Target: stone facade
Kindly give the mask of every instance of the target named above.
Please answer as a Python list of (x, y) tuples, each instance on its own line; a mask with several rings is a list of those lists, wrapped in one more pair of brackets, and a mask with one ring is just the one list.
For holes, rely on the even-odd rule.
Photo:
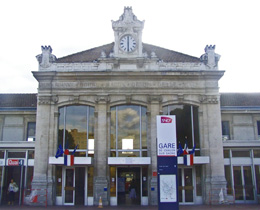
[[(218, 204), (220, 200), (219, 193), (223, 191), (224, 203), (228, 201), (231, 195), (236, 199), (241, 200), (236, 192), (235, 175), (230, 177), (228, 171), (235, 174), (239, 169), (232, 163), (239, 161), (235, 155), (242, 155), (235, 152), (242, 148), (250, 152), (253, 161), (252, 170), (255, 174), (254, 184), (258, 185), (257, 172), (259, 161), (257, 150), (251, 147), (259, 148), (260, 105), (258, 101), (252, 109), (253, 103), (241, 106), (237, 102), (232, 106), (226, 102), (225, 95), (219, 93), (218, 81), (224, 75), (224, 71), (218, 69), (218, 63), (220, 56), (215, 51), (215, 46), (205, 46), (205, 53), (199, 58), (190, 56), (154, 46), (142, 43), (142, 31), (144, 27), (144, 21), (139, 21), (133, 12), (131, 7), (125, 7), (124, 12), (117, 21), (111, 21), (115, 39), (113, 43), (57, 59), (50, 46), (42, 46), (42, 53), (36, 56), (39, 63), (39, 70), (32, 73), (39, 84), (37, 96), (37, 114), (35, 109), (29, 113), (0, 111), (0, 127), (1, 145), (7, 155), (12, 140), (21, 142), (26, 139), (25, 135), (28, 121), (36, 122), (36, 131), (35, 142), (24, 142), (23, 148), (35, 148), (33, 177), (31, 189), (37, 194), (39, 189), (47, 191), (47, 205), (74, 205), (78, 203), (86, 205), (98, 205), (101, 198), (103, 205), (119, 205), (128, 200), (127, 196), (122, 199), (120, 180), (126, 179), (127, 173), (134, 174), (139, 183), (137, 188), (138, 198), (135, 204), (144, 205), (158, 205), (157, 175), (156, 120), (156, 115), (177, 114), (177, 128), (178, 140), (184, 147), (184, 138), (189, 140), (189, 147), (194, 147), (196, 151), (193, 166), (184, 166), (182, 157), (178, 157), (179, 173), (179, 201), (183, 203), (203, 204)], [(68, 142), (76, 133), (81, 140), (81, 135), (87, 136), (85, 149), (80, 143), (77, 147), (75, 142), (70, 142), (75, 148), (74, 166), (65, 166), (64, 157), (55, 158), (58, 146), (68, 150)], [(80, 132), (81, 126), (75, 126), (80, 122), (65, 118), (71, 107), (75, 109), (72, 118), (77, 115), (78, 108), (86, 108), (86, 129)], [(133, 148), (124, 149), (122, 145), (123, 140), (133, 140)], [(78, 190), (79, 186), (75, 176), (81, 177), (80, 185), (84, 185), (83, 191)], [(244, 171), (243, 176), (249, 171), (246, 164), (241, 166)], [(65, 174), (74, 173), (74, 182)], [(83, 194), (82, 200), (77, 199), (76, 193)], [(119, 137), (122, 130), (126, 132), (125, 136)], [(73, 149), (69, 147), (69, 152), (74, 154)], [(90, 148), (90, 140), (95, 144)], [(67, 200), (66, 192), (72, 200)], [(224, 130), (224, 124), (229, 126)], [(133, 125), (139, 125), (134, 130)], [(82, 173), (77, 175), (77, 169)], [(230, 186), (233, 190), (233, 195), (230, 190)], [(254, 201), (258, 192), (255, 192)]]
[[(222, 153), (214, 151), (222, 149), (221, 134), (221, 121), (219, 101), (218, 80), (223, 76), (224, 72), (218, 70), (217, 63), (220, 56), (214, 53), (215, 47), (210, 46), (205, 48), (205, 53), (199, 62), (165, 62), (153, 52), (149, 55), (142, 51), (142, 31), (144, 22), (138, 21), (131, 8), (125, 8), (124, 13), (119, 20), (112, 22), (115, 38), (114, 50), (108, 57), (103, 50), (100, 56), (95, 62), (81, 63), (64, 63), (49, 59), (55, 57), (51, 53), (50, 47), (43, 47), (44, 53), (36, 58), (45, 58), (45, 65), (41, 60), (38, 72), (33, 72), (34, 77), (39, 81), (37, 118), (36, 155), (33, 186), (38, 187), (46, 187), (51, 193), (51, 187), (54, 182), (54, 167), (46, 165), (49, 156), (54, 156), (57, 148), (56, 138), (57, 122), (55, 114), (61, 106), (73, 104), (91, 105), (95, 107), (96, 133), (95, 144), (94, 173), (94, 205), (98, 205), (100, 194), (105, 205), (109, 205), (109, 194), (103, 192), (104, 187), (109, 189), (109, 169), (106, 161), (109, 156), (109, 115), (107, 114), (112, 106), (127, 104), (139, 104), (146, 107), (149, 113), (148, 130), (148, 156), (152, 158), (149, 168), (149, 185), (156, 190), (149, 192), (149, 203), (153, 205), (157, 204), (157, 179), (151, 176), (152, 171), (157, 171), (156, 148), (156, 115), (161, 114), (162, 107), (172, 104), (187, 104), (198, 106), (200, 114), (199, 120), (200, 124), (201, 155), (210, 157), (210, 163), (205, 165), (204, 174), (205, 178), (204, 193), (205, 204), (207, 203), (208, 195), (212, 188), (225, 188), (225, 183), (223, 157)], [(120, 39), (125, 36), (133, 36), (136, 41), (136, 49), (133, 53), (120, 49)], [(49, 204), (53, 204), (50, 193)]]

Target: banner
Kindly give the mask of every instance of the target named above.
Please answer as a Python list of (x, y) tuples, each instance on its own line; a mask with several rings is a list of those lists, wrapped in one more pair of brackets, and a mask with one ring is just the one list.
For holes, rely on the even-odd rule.
[(179, 209), (178, 196), (178, 167), (177, 150), (176, 127), (176, 117), (173, 115), (169, 115), (165, 116), (157, 116), (157, 160), (158, 182), (158, 210), (167, 210), (172, 209), (177, 210)]
[(157, 156), (177, 156), (177, 148), (176, 141), (177, 143), (176, 136), (176, 120), (175, 116), (157, 116)]

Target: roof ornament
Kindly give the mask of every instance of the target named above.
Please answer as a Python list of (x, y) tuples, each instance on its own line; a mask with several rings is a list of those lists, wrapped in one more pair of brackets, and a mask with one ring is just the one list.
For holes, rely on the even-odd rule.
[(124, 12), (119, 18), (119, 20), (115, 21), (112, 20), (112, 26), (114, 30), (122, 30), (122, 27), (125, 27), (129, 25), (132, 25), (135, 30), (142, 30), (144, 26), (144, 21), (142, 21), (138, 20), (136, 16), (133, 14), (132, 7), (124, 7)]
[(52, 54), (51, 55), (52, 51), (52, 50), (51, 46), (41, 46), (42, 54), (37, 55), (36, 57), (39, 63), (40, 67), (47, 68), (51, 66), (54, 61), (56, 61), (56, 56)]
[(157, 56), (155, 52), (153, 50), (151, 53), (151, 58), (157, 58)]
[(106, 54), (105, 51), (102, 51), (100, 57), (101, 58), (106, 58)]
[(204, 50), (205, 52), (205, 54), (201, 55), (200, 60), (212, 70), (218, 70), (218, 62), (221, 56), (219, 54), (215, 53), (215, 45), (207, 45)]

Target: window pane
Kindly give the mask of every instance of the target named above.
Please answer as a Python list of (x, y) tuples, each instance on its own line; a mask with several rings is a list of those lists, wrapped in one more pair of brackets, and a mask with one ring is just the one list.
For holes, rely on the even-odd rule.
[(193, 127), (194, 131), (194, 141), (196, 145), (196, 148), (200, 148), (199, 130), (199, 118), (198, 111), (198, 107), (196, 107), (192, 106), (193, 110), (193, 123), (194, 129)]
[(63, 147), (64, 130), (64, 117), (65, 113), (63, 112), (65, 112), (65, 108), (63, 107), (64, 108), (60, 108), (59, 111), (59, 129), (58, 133), (59, 131), (58, 136), (58, 145), (61, 145)]
[(118, 152), (118, 157), (140, 157), (140, 152), (135, 152), (133, 151), (121, 152), (122, 151)]
[(112, 197), (116, 197), (116, 167), (110, 167), (110, 196)]
[(142, 149), (147, 149), (147, 120), (146, 109), (147, 108), (143, 107), (141, 109), (141, 121), (142, 125), (141, 123), (142, 135)]
[(70, 149), (74, 149), (78, 144), (78, 149), (86, 149), (87, 145), (87, 107), (85, 106), (68, 106), (66, 110), (66, 130), (65, 145)]
[(222, 121), (222, 140), (229, 140), (230, 138), (229, 123), (229, 121)]
[(257, 125), (258, 135), (258, 140), (260, 140), (260, 121), (257, 121)]
[(3, 159), (4, 157), (5, 151), (4, 150), (0, 150), (0, 159)]
[(28, 122), (27, 133), (27, 141), (35, 141), (35, 135), (36, 127), (36, 123), (34, 122)]
[(259, 165), (255, 165), (255, 170), (256, 184), (257, 194), (260, 194), (260, 166)]
[(250, 151), (232, 151), (232, 157), (250, 157)]
[(148, 196), (148, 168), (145, 166), (143, 166), (142, 169), (142, 196)]
[(224, 158), (230, 158), (230, 151), (228, 150), (224, 150)]
[(118, 109), (118, 149), (122, 149), (122, 139), (133, 139), (133, 145), (134, 149), (140, 149), (140, 107), (138, 106), (119, 106)]
[(29, 150), (28, 153), (28, 159), (34, 159), (34, 150)]
[(254, 158), (260, 158), (260, 150), (253, 150), (254, 156)]
[(112, 107), (114, 108), (111, 108), (111, 125), (110, 130), (111, 128), (110, 134), (111, 132), (110, 137), (110, 148), (112, 149), (116, 149), (116, 107)]
[[(191, 106), (187, 105), (171, 105), (173, 106), (169, 106), (170, 114), (171, 115), (176, 115), (176, 122), (177, 140), (179, 143), (180, 141), (183, 147), (185, 143), (185, 139), (187, 139), (187, 143), (189, 148), (191, 148), (193, 147), (192, 138), (192, 133), (191, 114)], [(196, 126), (198, 126), (197, 123)]]
[(227, 183), (227, 194), (233, 195), (232, 194), (232, 190), (233, 192), (232, 186), (231, 171), (231, 167), (229, 166), (225, 166), (225, 176)]
[(88, 193), (87, 191), (88, 196), (93, 196), (93, 187), (94, 179), (93, 181), (94, 173), (94, 167), (89, 167), (88, 170)]
[(94, 138), (95, 140), (94, 135), (94, 109), (93, 107), (89, 107), (89, 120), (88, 124), (89, 122), (88, 131), (88, 137), (89, 141), (91, 138), (91, 142), (89, 142), (88, 149), (94, 149), (93, 143), (94, 145)]
[(33, 173), (34, 167), (30, 166), (28, 166), (27, 169), (27, 184), (26, 189), (30, 190), (31, 188), (31, 183), (33, 179)]
[(8, 158), (25, 158), (26, 157), (26, 153), (24, 152), (8, 152)]
[(196, 192), (197, 196), (202, 196), (202, 168), (199, 164), (197, 167), (196, 165)]

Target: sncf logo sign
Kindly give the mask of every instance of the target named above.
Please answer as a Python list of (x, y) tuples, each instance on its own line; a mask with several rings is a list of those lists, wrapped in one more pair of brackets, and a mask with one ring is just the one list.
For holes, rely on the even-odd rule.
[(168, 117), (161, 117), (161, 123), (172, 123), (172, 119)]

